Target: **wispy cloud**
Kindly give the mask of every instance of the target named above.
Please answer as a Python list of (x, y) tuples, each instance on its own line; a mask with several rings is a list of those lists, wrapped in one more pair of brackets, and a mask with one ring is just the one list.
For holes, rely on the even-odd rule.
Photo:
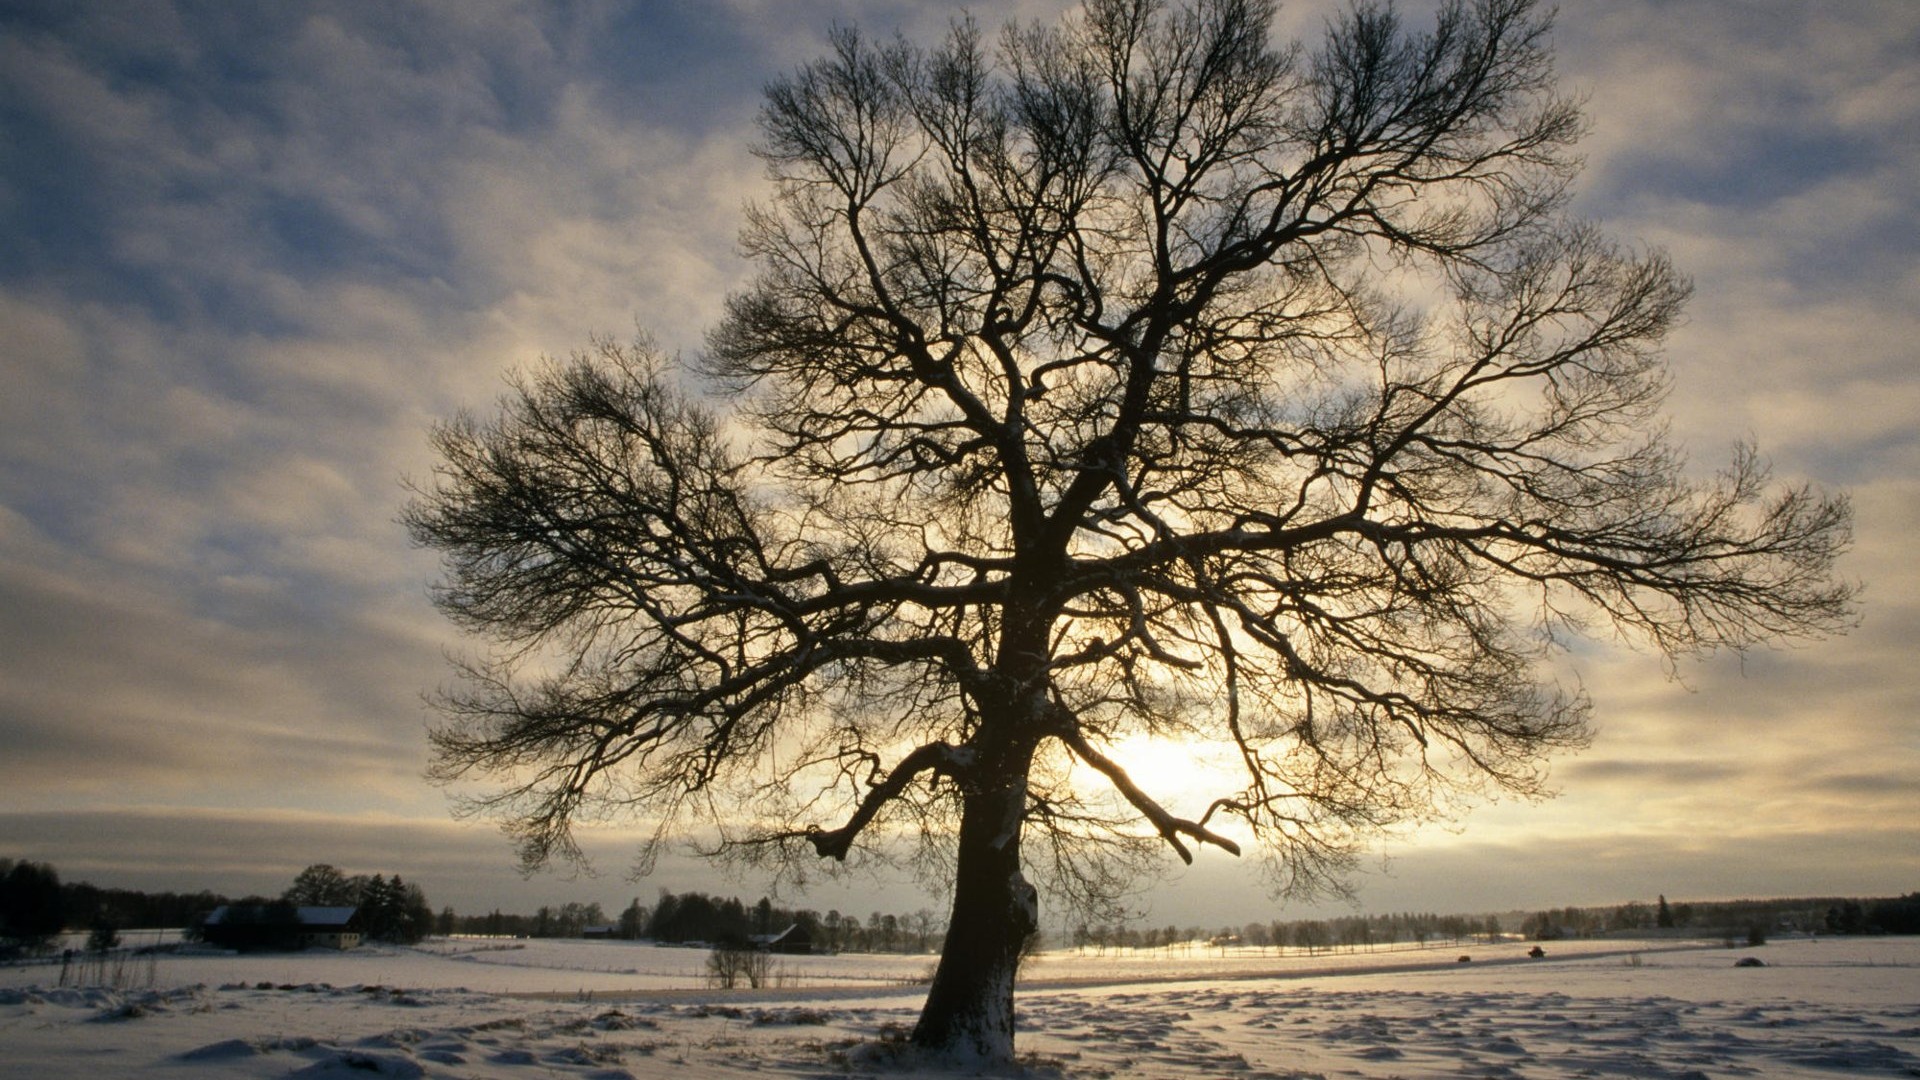
[[(423, 694), (446, 678), (441, 651), (460, 646), (426, 605), (433, 564), (395, 526), (403, 477), (426, 474), (428, 423), (495, 398), (504, 370), (643, 323), (670, 348), (692, 351), (745, 270), (732, 248), (741, 205), (764, 192), (751, 129), (763, 83), (818, 54), (834, 21), (926, 39), (945, 28), (947, 9), (900, 0), (579, 5), (337, 2), (294, 5), (12, 3), (0, 17), (0, 650), (0, 854), (53, 851), (88, 876), (222, 870), (211, 834), (255, 882), (331, 840), (337, 863), (460, 879), (477, 897), (511, 879), (505, 845), (484, 825), (445, 822), (439, 795), (424, 786)], [(1917, 850), (1892, 811), (1920, 762), (1920, 682), (1907, 658), (1920, 623), (1910, 538), (1920, 531), (1920, 366), (1920, 190), (1920, 9), (1909, 3), (1643, 2), (1566, 9), (1560, 19), (1561, 67), (1595, 120), (1579, 207), (1622, 235), (1665, 247), (1700, 284), (1689, 325), (1673, 338), (1675, 425), (1704, 472), (1749, 434), (1774, 456), (1781, 475), (1854, 490), (1860, 543), (1846, 570), (1869, 583), (1865, 623), (1846, 641), (1683, 667), (1678, 686), (1649, 658), (1596, 647), (1574, 665), (1600, 707), (1600, 742), (1559, 772), (1560, 802), (1474, 815), (1462, 840), (1403, 854), (1397, 864), (1435, 890), (1444, 870), (1493, 890), (1517, 853), (1531, 853), (1544, 901), (1610, 897), (1698, 867), (1701, 835), (1738, 837), (1723, 892), (1878, 887), (1887, 866), (1872, 850)], [(1058, 0), (975, 5), (989, 29), (1009, 15), (1053, 21)], [(1297, 3), (1282, 11), (1282, 32), (1317, 34), (1325, 11)], [(711, 880), (689, 866), (671, 884)]]

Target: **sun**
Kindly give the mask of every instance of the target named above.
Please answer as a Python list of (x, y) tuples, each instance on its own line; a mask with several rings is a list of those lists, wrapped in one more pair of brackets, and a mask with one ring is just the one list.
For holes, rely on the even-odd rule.
[[(1176, 740), (1142, 733), (1123, 737), (1105, 747), (1102, 752), (1122, 767), (1142, 791), (1171, 810), (1177, 808), (1196, 812), (1215, 799), (1239, 789), (1243, 784), (1234, 776), (1238, 760), (1231, 745), (1212, 741)], [(1107, 781), (1085, 765), (1076, 765), (1076, 780), (1096, 788), (1106, 786)]]

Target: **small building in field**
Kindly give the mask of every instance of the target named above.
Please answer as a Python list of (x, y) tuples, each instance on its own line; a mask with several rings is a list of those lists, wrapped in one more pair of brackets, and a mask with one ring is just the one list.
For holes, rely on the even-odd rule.
[(263, 950), (290, 951), (308, 948), (351, 949), (362, 943), (363, 931), (357, 908), (352, 906), (298, 906), (282, 903), (222, 905), (209, 914), (201, 928), (203, 939), (211, 944), (243, 951)]
[(357, 907), (335, 907), (303, 906), (296, 909), (301, 936), (301, 948), (316, 947), (344, 950), (356, 947), (361, 943), (363, 935)]
[(806, 955), (812, 952), (811, 936), (804, 926), (794, 923), (778, 933), (749, 935), (748, 941), (758, 951), (794, 955)]
[(584, 926), (580, 932), (581, 937), (587, 939), (612, 939), (619, 936), (620, 926), (612, 924), (605, 925), (592, 925)]

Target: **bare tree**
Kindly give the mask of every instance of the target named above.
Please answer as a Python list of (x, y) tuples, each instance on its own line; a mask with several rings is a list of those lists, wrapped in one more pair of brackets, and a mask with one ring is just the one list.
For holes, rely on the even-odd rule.
[(352, 880), (331, 864), (312, 864), (301, 871), (290, 886), (282, 895), (282, 900), (295, 905), (336, 906), (350, 906), (359, 902), (359, 891)]
[[(1335, 884), (1366, 840), (1488, 789), (1539, 794), (1546, 758), (1587, 739), (1588, 699), (1555, 686), (1542, 661), (1590, 626), (1637, 637), (1669, 657), (1841, 629), (1852, 591), (1831, 576), (1850, 524), (1844, 501), (1774, 484), (1749, 449), (1712, 480), (1691, 478), (1658, 420), (1667, 380), (1656, 351), (1689, 290), (1664, 257), (1625, 250), (1564, 211), (1581, 117), (1554, 89), (1546, 17), (1528, 0), (1448, 2), (1423, 30), (1370, 3), (1333, 19), (1318, 50), (1270, 48), (1263, 0), (1092, 0), (1058, 28), (1008, 28), (991, 50), (968, 21), (932, 50), (835, 31), (831, 54), (769, 88), (762, 122), (772, 198), (749, 211), (743, 242), (760, 273), (730, 304), (695, 372), (612, 342), (519, 379), (494, 418), (460, 417), (435, 432), (442, 463), (406, 516), (416, 538), (444, 554), (440, 607), (499, 647), (469, 665), (435, 738), (438, 776), (499, 784), (475, 806), (504, 820), (529, 864), (578, 855), (569, 828), (585, 816), (623, 812), (669, 831), (690, 819), (717, 831), (717, 851), (794, 865), (917, 838), (946, 860), (954, 901), (943, 953), (914, 1037), (923, 1046), (999, 1060), (1013, 1053), (1013, 969), (1037, 918), (1032, 871), (1068, 899), (1094, 905), (1128, 882), (1144, 846), (1240, 848), (1233, 836), (1257, 838), (1285, 889)], [(1183, 815), (1155, 800), (1110, 754), (1137, 733), (1230, 746), (1241, 768), (1212, 804)], [(698, 376), (729, 394), (717, 412), (687, 388)]]

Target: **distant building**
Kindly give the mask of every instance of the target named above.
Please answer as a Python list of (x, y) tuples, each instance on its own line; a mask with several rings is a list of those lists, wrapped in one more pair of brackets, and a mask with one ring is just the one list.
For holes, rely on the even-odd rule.
[(812, 952), (811, 938), (806, 928), (796, 923), (777, 933), (771, 934), (749, 935), (748, 940), (751, 945), (760, 951), (794, 955), (806, 955)]
[(609, 924), (607, 925), (591, 925), (583, 927), (580, 932), (582, 938), (593, 939), (611, 939), (619, 936), (620, 926)]
[(209, 914), (201, 929), (203, 939), (211, 944), (243, 951), (260, 950), (290, 951), (308, 948), (351, 949), (362, 943), (363, 931), (357, 907), (296, 906), (282, 903), (222, 905)]

